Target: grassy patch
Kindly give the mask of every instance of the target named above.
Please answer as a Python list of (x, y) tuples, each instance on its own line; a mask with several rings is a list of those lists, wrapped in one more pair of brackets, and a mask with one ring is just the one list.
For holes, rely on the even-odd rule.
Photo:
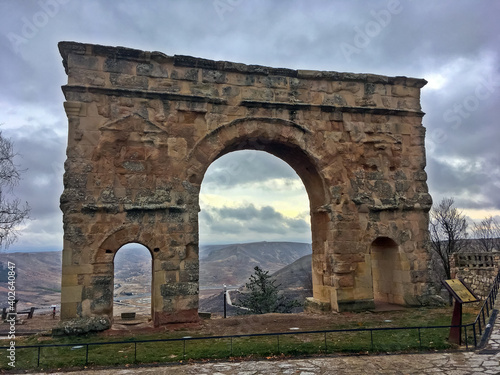
[[(130, 334), (116, 338), (111, 338), (101, 334), (91, 334), (78, 337), (60, 337), (54, 338), (35, 336), (16, 339), (16, 346), (35, 345), (72, 344), (66, 347), (45, 347), (40, 350), (40, 362), (38, 367), (38, 348), (16, 348), (16, 369), (32, 369), (37, 367), (45, 369), (80, 367), (86, 365), (116, 366), (137, 363), (156, 363), (176, 362), (188, 360), (215, 359), (234, 357), (252, 357), (289, 356), (341, 352), (383, 352), (445, 349), (452, 346), (446, 341), (450, 330), (446, 328), (426, 328), (416, 329), (410, 327), (424, 327), (450, 325), (452, 308), (435, 309), (423, 308), (383, 313), (355, 313), (337, 314), (318, 330), (332, 330), (349, 329), (353, 331), (299, 334), (299, 332), (289, 332), (276, 336), (239, 337), (213, 339), (205, 339), (206, 331), (195, 330), (142, 334)], [(476, 306), (464, 309), (463, 320), (464, 324), (473, 322), (477, 313)], [(0, 353), (0, 369), (10, 369), (6, 355), (6, 350), (2, 349)], [(364, 331), (368, 328), (393, 328), (395, 327), (408, 327), (405, 329)], [(164, 339), (178, 339), (174, 341), (160, 342), (135, 342), (143, 340), (161, 340)], [(469, 345), (473, 345), (472, 329), (468, 329)], [(276, 321), (274, 316), (270, 321), (270, 328)], [(90, 343), (104, 343), (101, 345), (86, 345)], [(6, 345), (8, 341), (1, 341), (0, 345)], [(229, 318), (227, 324), (231, 326)]]

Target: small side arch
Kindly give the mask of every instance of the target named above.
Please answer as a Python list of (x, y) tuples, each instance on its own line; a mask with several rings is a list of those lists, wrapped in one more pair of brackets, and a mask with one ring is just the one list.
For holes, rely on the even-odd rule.
[[(137, 244), (142, 246), (149, 251), (151, 257), (152, 291), (155, 283), (153, 272), (156, 252), (146, 242), (141, 239), (141, 232), (139, 226), (127, 226), (118, 228), (108, 235), (103, 241), (94, 255), (92, 261), (94, 275), (91, 279), (90, 283), (85, 294), (92, 297), (89, 301), (90, 303), (88, 315), (99, 314), (107, 315), (111, 320), (113, 317), (113, 306), (114, 286), (115, 266), (114, 261), (116, 255), (121, 248), (128, 244)], [(154, 311), (154, 297), (151, 300), (151, 311)]]
[(396, 241), (389, 237), (378, 237), (371, 243), (370, 250), (370, 254), (372, 274), (374, 302), (405, 305), (404, 290), (404, 284), (410, 280), (406, 280), (409, 276), (409, 266), (407, 260), (400, 251), (400, 247)]
[(147, 247), (153, 257), (152, 249), (140, 239), (140, 228), (137, 224), (133, 226), (123, 226), (115, 229), (104, 239), (94, 255), (93, 260), (93, 264), (106, 263), (112, 263), (116, 253), (123, 245), (130, 243), (137, 243)]

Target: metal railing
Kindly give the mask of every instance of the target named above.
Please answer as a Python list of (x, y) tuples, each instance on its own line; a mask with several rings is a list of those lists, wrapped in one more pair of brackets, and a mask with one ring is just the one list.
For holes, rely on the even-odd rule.
[[(339, 338), (349, 333), (353, 333), (357, 334), (366, 333), (369, 335), (369, 340), (365, 340), (369, 345), (364, 347), (358, 346), (355, 351), (375, 351), (379, 350), (386, 351), (383, 344), (377, 344), (375, 337), (375, 333), (386, 332), (392, 332), (411, 331), (415, 332), (415, 337), (418, 342), (418, 347), (413, 347), (409, 349), (423, 349), (422, 338), (426, 330), (445, 329), (451, 328), (451, 326), (445, 325), (443, 326), (392, 327), (377, 328), (336, 329), (332, 330), (308, 331), (252, 334), (248, 334), (221, 336), (189, 337), (166, 339), (158, 339), (144, 340), (82, 343), (60, 344), (34, 345), (17, 346), (15, 350), (22, 349), (32, 349), (37, 351), (36, 367), (40, 367), (42, 362), (43, 355), (43, 351), (50, 348), (63, 348), (63, 347), (85, 349), (85, 361), (81, 364), (87, 366), (90, 362), (89, 355), (89, 348), (94, 347), (108, 345), (133, 345), (133, 362), (136, 363), (138, 354), (138, 345), (150, 343), (182, 343), (182, 359), (186, 359), (188, 352), (189, 342), (208, 340), (212, 341), (219, 340), (227, 341), (227, 352), (225, 357), (230, 357), (235, 354), (233, 345), (236, 339), (261, 338), (275, 338), (274, 350), (268, 349), (269, 354), (281, 354), (283, 347), (283, 338), (291, 336), (316, 335), (320, 335), (322, 344), (315, 353), (328, 353), (329, 349), (329, 343), (333, 341), (331, 336), (329, 340), (327, 335), (338, 334)], [(398, 348), (396, 343), (395, 350), (404, 350), (409, 348), (401, 347)], [(249, 356), (256, 353), (244, 353)], [(0, 347), (0, 349), (8, 349), (8, 347)], [(384, 340), (386, 347), (388, 343)], [(332, 342), (330, 349), (334, 346)], [(218, 357), (221, 359), (224, 355)], [(432, 347), (424, 346), (431, 349)]]
[[(423, 349), (422, 336), (425, 330), (440, 329), (461, 328), (466, 350), (478, 348), (478, 337), (482, 336), (487, 324), (486, 320), (491, 316), (500, 286), (500, 271), (495, 278), (491, 291), (484, 302), (474, 322), (469, 324), (458, 326), (447, 325), (443, 326), (392, 327), (376, 328), (339, 329), (329, 330), (272, 333), (250, 334), (221, 336), (189, 337), (162, 339), (104, 342), (37, 345), (16, 346), (16, 349), (32, 349), (37, 351), (36, 367), (40, 367), (43, 357), (43, 352), (50, 348), (60, 348), (64, 347), (79, 348), (85, 348), (85, 359), (83, 365), (89, 365), (89, 348), (107, 345), (133, 345), (133, 363), (138, 362), (138, 345), (150, 343), (182, 343), (182, 359), (186, 358), (188, 353), (188, 343), (203, 340), (210, 340), (214, 342), (218, 340), (228, 341), (226, 357), (234, 356), (234, 341), (238, 339), (261, 338), (276, 338), (275, 350), (269, 350), (270, 353), (279, 354), (284, 345), (280, 345), (280, 338), (305, 335), (320, 335), (322, 344), (315, 353), (328, 352), (332, 338), (328, 339), (328, 335), (338, 337), (351, 333), (361, 334), (366, 332), (369, 336), (369, 340), (365, 340), (367, 345), (361, 349), (367, 351), (381, 350), (382, 346), (378, 345), (374, 337), (374, 333), (410, 331), (416, 332), (416, 339), (419, 345), (413, 349)], [(10, 347), (0, 347), (0, 350), (7, 349)], [(404, 350), (408, 348), (399, 348), (398, 350)], [(249, 355), (256, 353), (245, 353)]]
[(474, 322), (470, 324), (461, 326), (465, 329), (465, 335), (467, 338), (467, 327), (471, 327), (473, 333), (474, 343), (474, 347), (477, 348), (478, 346), (477, 339), (478, 335), (482, 336), (485, 329), (487, 325), (487, 319), (489, 319), (493, 312), (495, 303), (498, 293), (500, 289), (500, 269), (493, 282), (490, 292), (487, 297), (484, 301), (480, 310)]

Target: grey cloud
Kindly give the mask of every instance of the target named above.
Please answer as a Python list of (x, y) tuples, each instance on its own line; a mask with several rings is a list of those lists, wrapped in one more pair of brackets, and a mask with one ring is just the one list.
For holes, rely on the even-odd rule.
[[(51, 250), (60, 250), (62, 242), (62, 215), (59, 209), (59, 198), (63, 189), (62, 183), (63, 165), (65, 157), (65, 148), (66, 138), (58, 135), (49, 127), (33, 130), (28, 125), (14, 131), (4, 131), (3, 136), (11, 138), (15, 150), (18, 154), (15, 160), (21, 171), (22, 169), (21, 180), (14, 190), (16, 197), (22, 202), (28, 202), (31, 208), (30, 216), (31, 220), (26, 222), (26, 227), (22, 232), (17, 243), (11, 246), (11, 250), (30, 250), (34, 248), (42, 247)], [(59, 233), (61, 238), (56, 238)]]
[(200, 226), (206, 230), (205, 236), (210, 236), (216, 234), (228, 234), (240, 236), (247, 238), (257, 238), (260, 240), (267, 235), (281, 235), (285, 238), (301, 238), (306, 241), (310, 241), (310, 225), (302, 219), (285, 217), (271, 206), (265, 206), (261, 208), (257, 208), (252, 204), (249, 205), (236, 207), (225, 207), (219, 208), (211, 206), (205, 207), (200, 213)]
[(269, 179), (278, 178), (282, 178), (292, 180), (299, 178), (292, 168), (276, 157), (265, 152), (249, 151), (237, 151), (224, 156), (217, 160), (208, 170), (203, 181), (203, 185), (210, 189), (224, 189), (233, 188), (239, 185), (255, 182), (261, 182)]
[(500, 186), (494, 182), (500, 181), (500, 176), (498, 165), (494, 166), (488, 164), (482, 165), (478, 163), (477, 166), (472, 167), (454, 166), (439, 161), (431, 157), (428, 161), (429, 186), (433, 193), (435, 202), (439, 201), (443, 197), (455, 197), (456, 206), (463, 208), (484, 209), (500, 209), (500, 199), (496, 198), (500, 195)]

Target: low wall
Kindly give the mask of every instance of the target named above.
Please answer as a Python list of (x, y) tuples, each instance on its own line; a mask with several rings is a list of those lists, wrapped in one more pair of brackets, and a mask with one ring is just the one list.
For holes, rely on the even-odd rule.
[(451, 272), (452, 278), (460, 278), (482, 299), (486, 298), (490, 291), (493, 281), (498, 273), (500, 266), (500, 253), (463, 253), (461, 254), (453, 254), (450, 260)]

